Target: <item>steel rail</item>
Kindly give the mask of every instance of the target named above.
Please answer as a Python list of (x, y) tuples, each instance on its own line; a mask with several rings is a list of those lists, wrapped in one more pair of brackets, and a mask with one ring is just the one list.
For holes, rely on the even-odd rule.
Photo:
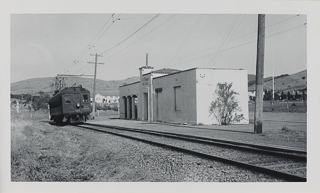
[(135, 140), (154, 145), (170, 149), (177, 151), (182, 152), (193, 155), (211, 160), (219, 161), (223, 163), (225, 163), (236, 166), (259, 172), (273, 176), (279, 178), (294, 182), (306, 182), (307, 180), (306, 178), (299, 176), (286, 173), (278, 171), (263, 167), (253, 165), (228, 159), (203, 153), (187, 149), (174, 146), (157, 142), (152, 141), (136, 137), (130, 136), (124, 134), (93, 128), (85, 126), (77, 125), (77, 127), (83, 128), (99, 132), (106, 133)]
[[(227, 147), (244, 150), (262, 153), (293, 159), (304, 161), (306, 161), (306, 156), (287, 154), (288, 153), (293, 153), (306, 154), (306, 152), (304, 151), (288, 149), (284, 149), (275, 147), (264, 146), (253, 144), (248, 144), (237, 142), (230, 141), (211, 138), (195, 136), (181, 134), (156, 131), (146, 130), (142, 129), (130, 128), (115, 126), (102, 125), (98, 124), (86, 123), (84, 124), (89, 125), (100, 127), (112, 128), (117, 129), (126, 130), (130, 131), (143, 133), (156, 135), (160, 135), (164, 136), (183, 140), (192, 141), (200, 143), (204, 143), (212, 145), (217, 145)], [(286, 152), (287, 153), (282, 153), (282, 152)]]

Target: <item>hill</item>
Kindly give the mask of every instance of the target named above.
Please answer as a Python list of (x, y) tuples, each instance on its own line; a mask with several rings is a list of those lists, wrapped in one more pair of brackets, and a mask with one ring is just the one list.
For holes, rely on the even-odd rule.
[[(256, 77), (256, 76), (252, 74), (248, 74), (248, 87), (252, 86), (250, 85), (255, 85)], [(264, 82), (272, 81), (272, 76), (269, 77), (265, 78), (264, 77)], [(287, 74), (283, 74), (279, 76), (275, 76), (275, 79), (282, 78), (280, 77), (290, 76)]]
[[(41, 91), (46, 92), (53, 93), (55, 88), (54, 89), (53, 83), (55, 82), (55, 78), (51, 77), (45, 78), (37, 78), (29, 79), (22, 81), (11, 83), (11, 94), (27, 94), (32, 92)], [(275, 91), (284, 91), (301, 90), (307, 88), (307, 70), (306, 70), (290, 75), (285, 74), (275, 77)], [(126, 79), (120, 80), (116, 80), (106, 81), (97, 79), (96, 86), (97, 91), (95, 92), (102, 95), (107, 96), (119, 95), (119, 86), (139, 81), (139, 77), (134, 76)], [(68, 87), (72, 86), (73, 84), (80, 85), (90, 90), (91, 94), (93, 91), (93, 78), (88, 78), (80, 77), (74, 76), (76, 77), (68, 77), (65, 82)], [(250, 91), (255, 90), (255, 75), (248, 74), (248, 90)], [(272, 77), (264, 78), (264, 88), (271, 90), (272, 88)]]
[[(12, 83), (11, 84), (11, 94), (27, 94), (33, 92), (41, 91), (50, 93), (50, 94), (54, 92), (55, 88), (54, 87), (55, 78), (51, 77), (45, 78), (37, 78), (29, 79)], [(96, 84), (96, 93), (107, 96), (108, 95), (119, 95), (119, 86), (130, 83), (134, 82), (139, 81), (139, 77), (130, 77), (130, 78), (119, 80), (104, 81), (104, 80), (97, 79)], [(64, 80), (68, 88), (69, 87), (75, 84), (77, 85), (81, 85), (85, 88), (89, 89), (92, 94), (93, 90), (93, 79), (91, 78), (78, 77), (74, 76), (75, 77), (69, 77)]]
[[(302, 90), (307, 88), (307, 70), (303, 70), (303, 71), (290, 75), (288, 75), (286, 74), (275, 77), (274, 87), (275, 91), (284, 91), (284, 92), (296, 90)], [(264, 79), (264, 89), (271, 90), (272, 88), (272, 77), (268, 77)], [(255, 90), (255, 81), (253, 84), (249, 85), (248, 90), (250, 91)]]

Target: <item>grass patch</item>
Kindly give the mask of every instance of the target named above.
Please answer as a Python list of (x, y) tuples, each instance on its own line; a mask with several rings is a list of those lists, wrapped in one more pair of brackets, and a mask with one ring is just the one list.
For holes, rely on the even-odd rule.
[[(275, 101), (273, 105), (273, 108), (272, 106), (270, 102), (271, 101), (264, 101), (263, 104), (263, 112), (288, 112), (288, 107), (290, 112), (304, 113), (307, 112), (307, 105), (305, 102), (299, 101), (294, 101), (296, 102), (290, 101), (287, 106), (287, 103), (283, 101)], [(256, 104), (252, 101), (249, 101), (249, 111), (254, 111), (254, 104)]]
[[(14, 181), (86, 181), (91, 179), (93, 175), (82, 168), (79, 168), (81, 155), (84, 155), (81, 148), (74, 135), (70, 134), (67, 130), (62, 127), (52, 126), (47, 123), (41, 122), (40, 120), (44, 121), (47, 116), (45, 113), (37, 112), (31, 118), (28, 113), (23, 112), (19, 114), (13, 113), (11, 123), (11, 180)], [(87, 162), (86, 165), (90, 165)]]

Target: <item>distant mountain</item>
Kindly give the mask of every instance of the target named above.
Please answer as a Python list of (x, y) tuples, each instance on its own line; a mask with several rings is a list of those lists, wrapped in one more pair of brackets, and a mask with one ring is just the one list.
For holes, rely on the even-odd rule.
[[(252, 86), (250, 85), (255, 85), (256, 80), (256, 76), (252, 74), (248, 74), (248, 87)], [(272, 76), (269, 77), (265, 78), (264, 77), (264, 82), (267, 82), (271, 80), (272, 82)], [(275, 79), (287, 76), (290, 76), (287, 74), (283, 74), (279, 76), (275, 76)]]
[(255, 83), (256, 77), (256, 76), (252, 74), (248, 74), (248, 82), (250, 82), (254, 81)]
[[(274, 86), (274, 90), (277, 91), (284, 91), (302, 90), (307, 88), (307, 70), (304, 70), (302, 71), (291, 75), (285, 74), (275, 77)], [(272, 88), (272, 77), (266, 77), (268, 78), (264, 78), (264, 89), (271, 90)], [(255, 90), (255, 81), (253, 82), (248, 81), (248, 90), (250, 91)], [(255, 80), (255, 75), (253, 75), (254, 77)]]
[[(29, 79), (17, 82), (11, 83), (11, 94), (26, 94), (39, 91), (47, 92), (51, 95), (55, 90), (54, 86), (55, 78), (48, 77), (46, 78), (37, 78)], [(97, 79), (96, 84), (96, 93), (107, 96), (108, 95), (119, 95), (119, 86), (139, 81), (139, 77), (131, 77), (126, 79), (120, 80), (114, 80), (106, 81)], [(93, 90), (93, 78), (88, 78), (73, 76), (75, 77), (67, 77), (65, 80), (67, 87), (71, 87), (72, 85), (76, 84), (76, 86), (81, 85), (85, 88), (87, 88), (92, 94)]]
[[(11, 83), (11, 94), (26, 94), (39, 91), (47, 92), (51, 95), (54, 91), (53, 83), (55, 82), (55, 78), (51, 77), (45, 78), (37, 78), (29, 79), (17, 82)], [(284, 91), (301, 90), (307, 88), (307, 70), (306, 70), (290, 75), (285, 74), (275, 77), (275, 91)], [(97, 79), (96, 84), (96, 93), (106, 96), (109, 95), (113, 96), (114, 95), (119, 96), (119, 86), (139, 81), (139, 77), (134, 76), (129, 78), (121, 80), (114, 80), (106, 81)], [(85, 88), (89, 89), (92, 94), (93, 90), (93, 78), (88, 78), (73, 76), (75, 77), (68, 77), (65, 81), (68, 88), (74, 84), (81, 85)], [(255, 90), (255, 75), (248, 74), (248, 91)], [(264, 88), (271, 90), (272, 88), (272, 77), (264, 78)]]

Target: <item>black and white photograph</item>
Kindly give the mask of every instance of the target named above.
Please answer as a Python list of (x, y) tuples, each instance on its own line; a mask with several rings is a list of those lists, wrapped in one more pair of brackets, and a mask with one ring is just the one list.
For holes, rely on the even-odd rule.
[(187, 3), (161, 3), (141, 1), (133, 2), (94, 2), (43, 3), (16, 3), (3, 1), (6, 8), (0, 22), (4, 25), (2, 51), (4, 57), (1, 76), (6, 96), (1, 99), (1, 119), (4, 124), (1, 133), (1, 192), (213, 192), (319, 192), (319, 187), (316, 182), (319, 176), (317, 148), (319, 134), (316, 121), (319, 116), (319, 97), (317, 72), (319, 61), (319, 15), (315, 9), (320, 7), (319, 2), (280, 2), (277, 7), (275, 2), (244, 3), (211, 3), (200, 1), (200, 6), (194, 1)]

